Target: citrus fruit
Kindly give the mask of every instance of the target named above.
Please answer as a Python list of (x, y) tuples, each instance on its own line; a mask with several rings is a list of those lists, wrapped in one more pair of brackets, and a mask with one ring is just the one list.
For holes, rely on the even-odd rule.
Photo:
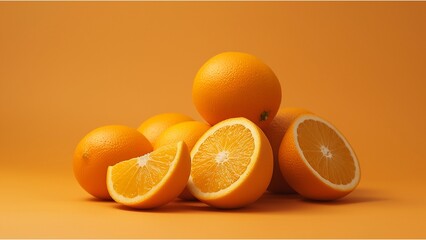
[[(185, 122), (178, 123), (166, 129), (157, 139), (155, 143), (154, 148), (155, 149), (168, 144), (176, 143), (180, 141), (184, 141), (187, 146), (189, 151), (191, 151), (193, 147), (198, 140), (211, 126), (203, 122), (193, 121), (187, 121)], [(186, 187), (183, 192), (178, 197), (185, 200), (195, 200), (196, 198), (191, 194)]]
[(178, 123), (166, 129), (157, 139), (154, 145), (154, 150), (162, 146), (167, 145), (172, 143), (176, 143), (180, 141), (184, 141), (188, 148), (190, 152), (193, 147), (198, 140), (211, 126), (203, 122), (195, 121), (187, 121), (185, 122)]
[(179, 113), (164, 113), (153, 116), (142, 122), (138, 129), (149, 141), (153, 146), (156, 140), (161, 133), (169, 127), (180, 122), (189, 121), (193, 120), (192, 118), (183, 114)]
[(107, 175), (107, 182), (108, 190), (112, 198), (117, 202), (133, 208), (140, 208), (144, 209), (158, 207), (166, 204), (176, 198), (183, 190), (188, 180), (191, 166), (189, 152), (184, 142), (178, 142), (180, 143), (167, 145), (157, 149), (152, 152), (142, 156), (118, 163), (108, 168)]
[(271, 147), (265, 135), (256, 124), (245, 118), (232, 118), (221, 122), (210, 128), (197, 142), (191, 152), (192, 165), (191, 168), (191, 175), (188, 182), (188, 187), (191, 193), (198, 199), (212, 206), (219, 208), (236, 208), (245, 206), (257, 200), (265, 191), (271, 179), (273, 168), (273, 156)]
[(194, 79), (192, 92), (192, 96), (194, 104), (199, 113), (209, 124), (213, 125), (225, 119), (237, 117), (244, 117), (250, 120), (262, 128), (266, 127), (272, 120), (276, 114), (281, 103), (281, 88), (280, 83), (273, 71), (268, 66), (255, 56), (246, 53), (236, 52), (226, 52), (217, 55), (208, 60), (199, 70)]
[(280, 167), (284, 177), (292, 188), (304, 197), (315, 200), (331, 200), (340, 198), (353, 191), (360, 181), (360, 167), (356, 156), (348, 142), (344, 137), (333, 125), (319, 117), (311, 114), (303, 114), (296, 118), (287, 131), (280, 146), (279, 155)]
[(281, 142), (287, 130), (296, 117), (304, 113), (309, 113), (309, 111), (305, 109), (299, 108), (281, 108), (275, 117), (269, 125), (263, 130), (268, 139), (271, 145), (273, 151), (274, 159), (274, 166), (272, 178), (270, 183), (268, 187), (268, 191), (275, 193), (294, 193), (294, 191), (287, 183), (282, 175), (279, 165), (278, 155)]
[(121, 161), (145, 154), (146, 153), (152, 151), (152, 147), (148, 140), (139, 132), (135, 129), (126, 126), (114, 125), (97, 128), (87, 134), (78, 144), (74, 152), (73, 167), (75, 177), (79, 183), (87, 192), (96, 197), (102, 199), (111, 199), (105, 181), (106, 177), (107, 167)]

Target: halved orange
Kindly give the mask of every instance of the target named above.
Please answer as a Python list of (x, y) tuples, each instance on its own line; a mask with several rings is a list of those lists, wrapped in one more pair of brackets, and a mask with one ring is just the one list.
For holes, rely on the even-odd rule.
[(164, 146), (152, 152), (136, 158), (121, 162), (109, 167), (107, 173), (107, 184), (108, 190), (112, 198), (117, 202), (135, 208), (153, 208), (166, 204), (176, 198), (182, 192), (186, 185), (190, 172), (190, 161), (189, 152), (184, 141), (178, 143)]
[(343, 197), (355, 189), (360, 180), (360, 167), (356, 156), (352, 148), (348, 142), (344, 137), (333, 125), (321, 118), (312, 114), (301, 114), (291, 125), (285, 135), (281, 144), (279, 152), (279, 165), (284, 177), (292, 188), (304, 197), (316, 200), (331, 200)]
[(270, 124), (263, 130), (268, 139), (271, 145), (273, 151), (274, 159), (274, 165), (272, 178), (270, 183), (268, 187), (268, 191), (275, 193), (293, 193), (295, 192), (288, 184), (285, 180), (279, 166), (279, 149), (283, 138), (289, 127), (298, 116), (305, 113), (309, 113), (309, 111), (305, 109), (301, 108), (281, 108), (275, 117)]
[(245, 118), (232, 118), (223, 121), (210, 128), (197, 142), (191, 152), (192, 165), (190, 178), (188, 184), (189, 190), (195, 197), (211, 206), (219, 208), (236, 208), (245, 206), (257, 200), (265, 191), (271, 179), (273, 167), (273, 156), (271, 147), (268, 140), (262, 131), (257, 125)]

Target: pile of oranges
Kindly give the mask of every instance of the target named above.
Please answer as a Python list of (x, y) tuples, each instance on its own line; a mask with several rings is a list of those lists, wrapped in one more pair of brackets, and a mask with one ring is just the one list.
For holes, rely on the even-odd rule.
[(73, 163), (75, 177), (84, 190), (100, 199), (112, 199), (119, 203), (132, 207), (145, 209), (162, 206), (178, 197), (185, 200), (198, 200), (217, 208), (239, 208), (253, 203), (267, 191), (275, 193), (297, 193), (306, 198), (317, 200), (333, 200), (343, 197), (355, 189), (360, 179), (360, 169), (357, 157), (346, 139), (332, 124), (306, 109), (298, 108), (281, 108), (282, 95), (280, 82), (270, 67), (253, 55), (237, 52), (225, 52), (212, 57), (200, 68), (193, 82), (192, 96), (195, 107), (205, 122), (197, 121), (181, 113), (166, 113), (157, 115), (145, 120), (137, 129), (125, 126), (104, 126), (91, 131), (78, 143), (74, 155)]

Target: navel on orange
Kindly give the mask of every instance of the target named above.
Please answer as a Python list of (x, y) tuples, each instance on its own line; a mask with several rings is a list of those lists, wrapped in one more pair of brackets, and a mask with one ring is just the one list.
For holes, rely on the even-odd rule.
[(264, 133), (254, 123), (247, 119), (243, 118), (233, 118), (221, 122), (210, 128), (197, 142), (191, 152), (192, 163), (191, 170), (191, 175), (188, 184), (190, 192), (198, 199), (212, 206), (219, 208), (236, 208), (245, 206), (257, 200), (265, 191), (271, 178), (273, 165), (273, 156), (271, 147)]
[(279, 81), (271, 68), (255, 56), (246, 53), (236, 52), (226, 52), (217, 55), (208, 60), (199, 70), (195, 77), (192, 92), (193, 103), (200, 114), (208, 123), (212, 125), (229, 118), (244, 117), (250, 120), (262, 128), (266, 127), (275, 116), (281, 103), (281, 86)]
[(317, 200), (331, 200), (340, 198), (348, 194), (355, 189), (360, 180), (360, 170), (359, 163), (355, 154), (348, 142), (344, 137), (333, 125), (319, 117), (311, 114), (302, 114), (293, 122), (285, 135), (280, 147), (279, 154), (280, 167), (284, 177), (293, 189), (306, 198)]
[(112, 198), (117, 202), (133, 208), (140, 208), (144, 209), (158, 207), (168, 203), (177, 197), (182, 191), (187, 183), (190, 172), (190, 158), (188, 150), (184, 142), (164, 146), (148, 154), (122, 162), (108, 168), (107, 175), (107, 184), (108, 190)]

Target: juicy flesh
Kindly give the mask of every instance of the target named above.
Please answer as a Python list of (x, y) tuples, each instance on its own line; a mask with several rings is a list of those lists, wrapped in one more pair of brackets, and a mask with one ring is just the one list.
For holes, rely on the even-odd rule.
[(322, 122), (311, 120), (306, 120), (300, 124), (297, 131), (298, 135), (298, 143), (306, 159), (312, 167), (314, 169), (324, 178), (335, 184), (349, 184), (355, 176), (355, 164), (351, 154), (344, 142), (335, 131)]
[(138, 196), (146, 194), (150, 190), (159, 183), (169, 170), (170, 166), (174, 159), (177, 151), (177, 146), (170, 145), (159, 149), (158, 150), (140, 157), (136, 158), (116, 164), (113, 169), (112, 178), (114, 190), (121, 195), (127, 198), (134, 198)]
[(242, 125), (236, 124), (237, 125), (226, 126), (219, 129), (211, 135), (201, 144), (192, 160), (192, 165), (191, 174), (194, 184), (203, 192), (216, 192), (227, 188), (237, 181), (246, 170), (251, 160), (255, 148), (254, 141), (251, 131)]

